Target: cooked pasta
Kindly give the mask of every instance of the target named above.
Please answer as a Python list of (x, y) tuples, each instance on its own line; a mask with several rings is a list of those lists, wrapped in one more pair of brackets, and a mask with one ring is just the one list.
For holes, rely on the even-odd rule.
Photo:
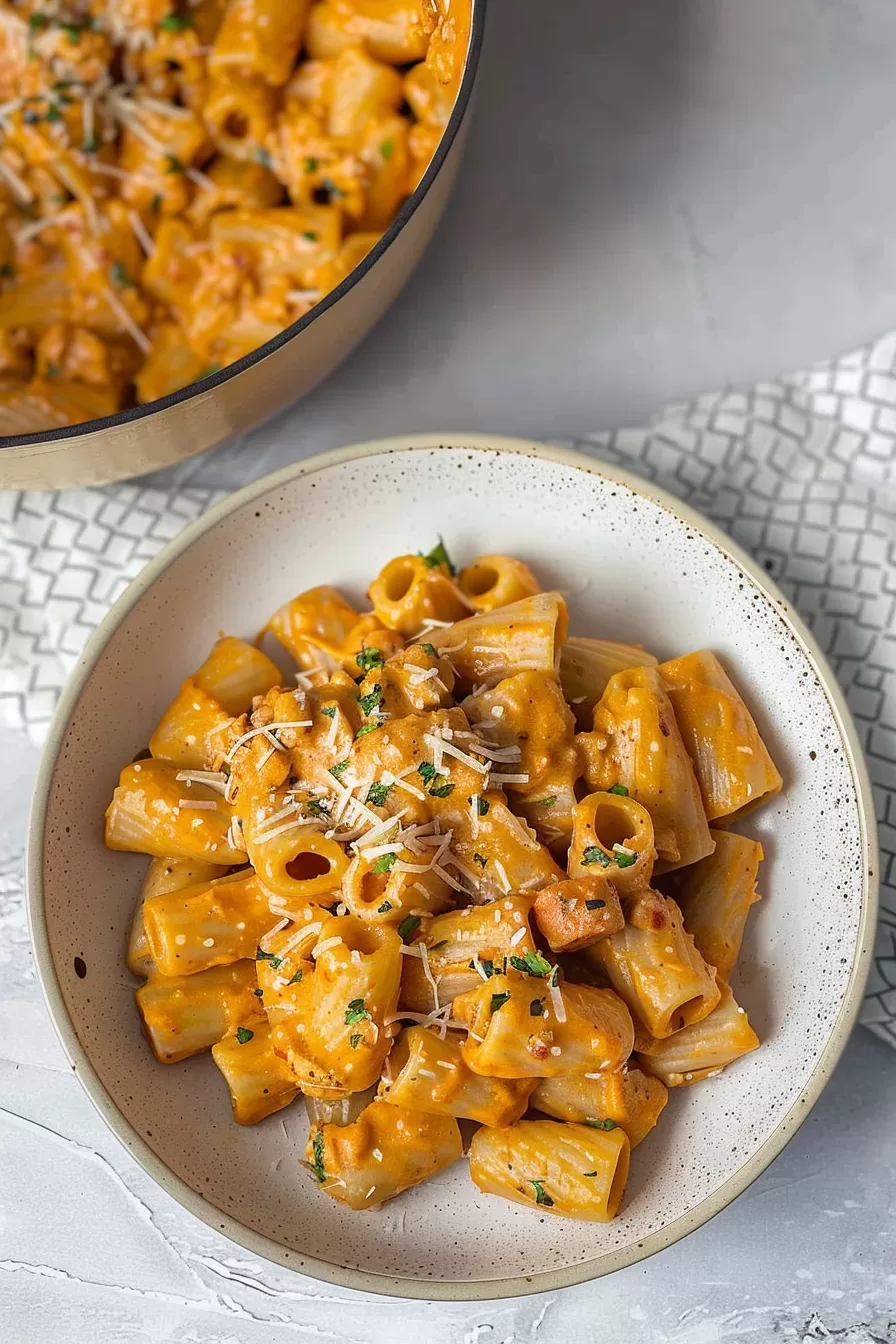
[[(757, 840), (708, 826), (707, 811), (743, 811), (744, 780), (763, 798), (777, 791), (753, 718), (706, 650), (660, 665), (639, 646), (568, 635), (565, 603), (516, 558), (492, 554), (474, 558), (458, 576), (442, 541), (433, 550), (389, 560), (368, 588), (372, 610), (362, 611), (335, 587), (318, 584), (279, 606), (255, 643), (224, 636), (181, 685), (149, 736), (149, 750), (124, 768), (106, 815), (107, 844), (151, 857), (125, 951), (145, 1032), (158, 1062), (171, 1065), (208, 1049), (226, 1083), (235, 1122), (256, 1125), (303, 1095), (312, 1118), (305, 1163), (321, 1192), (356, 1210), (373, 1209), (460, 1160), (461, 1122), (478, 1126), (470, 1150), (470, 1175), (480, 1190), (562, 1216), (606, 1222), (623, 1200), (630, 1153), (658, 1125), (671, 1089), (714, 1076), (760, 1044), (730, 986), (763, 852)], [(407, 0), (390, 18), (352, 0), (327, 0), (312, 8), (316, 49), (339, 56), (362, 34), (367, 53), (413, 48)], [(747, 745), (769, 787), (739, 764), (726, 785), (727, 762)], [(259, 65), (251, 76), (276, 88)]]
[(72, 425), (166, 396), (250, 353), (309, 312), (363, 260), (420, 181), (441, 139), (459, 88), (470, 37), (470, 0), (116, 0), (0, 0), (0, 436)]

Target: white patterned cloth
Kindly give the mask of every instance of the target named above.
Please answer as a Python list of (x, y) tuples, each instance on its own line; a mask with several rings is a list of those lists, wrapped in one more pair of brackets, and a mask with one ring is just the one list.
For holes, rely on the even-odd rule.
[[(862, 1015), (863, 1023), (896, 1048), (896, 336), (894, 332), (866, 349), (799, 375), (759, 385), (747, 392), (712, 394), (662, 412), (644, 429), (595, 434), (574, 445), (606, 461), (632, 468), (710, 516), (760, 561), (804, 617), (835, 670), (857, 724), (874, 786), (882, 852), (882, 908), (874, 961)], [(93, 628), (141, 567), (185, 525), (222, 496), (222, 490), (138, 483), (60, 492), (0, 493), (0, 720), (42, 741), (62, 686)]]

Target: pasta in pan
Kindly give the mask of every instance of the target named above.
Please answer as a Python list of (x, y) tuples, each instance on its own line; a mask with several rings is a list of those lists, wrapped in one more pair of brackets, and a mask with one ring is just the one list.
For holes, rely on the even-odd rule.
[[(478, 1189), (560, 1216), (607, 1222), (622, 1204), (631, 1150), (649, 1137), (675, 1088), (711, 1078), (760, 1044), (730, 986), (763, 855), (758, 841), (708, 825), (774, 794), (781, 783), (754, 720), (716, 656), (704, 650), (663, 664), (638, 646), (568, 634), (567, 605), (520, 561), (490, 553), (457, 574), (442, 542), (429, 553), (401, 556), (386, 564), (368, 590), (372, 611), (360, 611), (334, 587), (312, 587), (277, 609), (256, 644), (226, 636), (182, 683), (149, 739), (149, 750), (123, 770), (106, 815), (106, 844), (152, 857), (128, 941), (127, 966), (144, 981), (135, 997), (155, 1058), (168, 1065), (209, 1049), (227, 1085), (235, 1122), (255, 1125), (304, 1095), (312, 1122), (304, 1162), (322, 1192), (353, 1209), (372, 1209), (459, 1160), (465, 1145), (458, 1121), (480, 1126), (469, 1145), (470, 1173)], [(334, 3), (318, 6), (329, 25), (342, 10)], [(376, 43), (397, 41), (394, 28), (380, 26)], [(337, 24), (320, 40), (336, 44)]]
[(94, 0), (0, 0), (0, 437), (75, 424), (171, 394), (253, 351), (310, 311), (364, 259), (422, 178), (446, 127), (462, 77), (472, 25), (468, 0)]

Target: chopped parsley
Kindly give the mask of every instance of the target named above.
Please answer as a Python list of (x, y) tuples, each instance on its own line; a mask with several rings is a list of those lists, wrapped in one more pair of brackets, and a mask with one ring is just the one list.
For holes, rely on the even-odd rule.
[(242, 1046), (254, 1038), (254, 1032), (247, 1028), (241, 1026), (237, 1028), (236, 1035), (237, 1040)]
[(360, 1033), (350, 1035), (350, 1045), (352, 1049), (357, 1049), (364, 1036)]
[(437, 652), (434, 646), (429, 642), (423, 642), (420, 646), (426, 655), (432, 658), (437, 658)]
[(357, 698), (359, 702), (363, 713), (367, 716), (375, 712), (379, 709), (382, 698), (382, 684), (376, 683), (371, 691), (367, 694), (363, 696), (359, 694)]
[(379, 875), (389, 873), (396, 862), (398, 857), (397, 852), (391, 852), (380, 855), (375, 861), (373, 865), (372, 872)]
[(256, 152), (256, 158), (259, 163), (266, 168), (270, 169), (272, 165), (272, 159), (270, 153), (264, 148), (258, 148)]
[(385, 140), (380, 146), (380, 152), (383, 158), (387, 160), (392, 158), (394, 151), (394, 143), (390, 140)]
[(61, 370), (59, 365), (51, 362), (47, 364), (46, 372), (48, 379), (56, 379), (61, 375)]
[(418, 772), (425, 783), (430, 784), (436, 777), (436, 770), (434, 765), (428, 762), (422, 762), (418, 767)]
[(419, 552), (428, 568), (434, 568), (444, 564), (452, 578), (456, 576), (456, 570), (448, 554), (441, 536), (437, 545), (427, 554)]
[(166, 154), (166, 172), (173, 174), (180, 174), (185, 172), (185, 166), (177, 156), (172, 154)]
[(530, 1001), (530, 1016), (535, 1017), (540, 1017), (543, 1015), (544, 1007), (544, 999), (537, 998)]
[(98, 141), (96, 135), (92, 134), (85, 137), (82, 143), (82, 152), (87, 154), (94, 153), (98, 147)]
[(331, 200), (336, 200), (344, 198), (346, 193), (329, 178), (325, 178), (322, 182), (322, 187), (328, 194)]
[(75, 45), (79, 43), (82, 29), (80, 25), (73, 23), (59, 23), (59, 27), (66, 35), (70, 43)]
[(163, 18), (158, 25), (161, 30), (173, 32), (179, 32), (193, 27), (194, 25), (192, 16), (171, 14)]
[(543, 1180), (533, 1180), (531, 1182), (535, 1189), (536, 1204), (548, 1207), (552, 1207), (554, 1203), (553, 1199), (544, 1191)]
[(617, 852), (615, 857), (618, 867), (622, 868), (626, 868), (634, 865), (638, 856), (635, 853), (629, 854)]
[(324, 1136), (323, 1129), (319, 1128), (315, 1134), (312, 1144), (312, 1148), (314, 1167), (318, 1182), (322, 1184), (327, 1178), (327, 1174), (324, 1167), (323, 1151), (324, 1143)]
[(199, 381), (219, 371), (221, 365), (214, 363), (202, 370), (193, 381)]
[(335, 705), (321, 706), (321, 714), (326, 717), (331, 719), (335, 717), (336, 709)]
[(58, 105), (54, 104), (51, 104), (48, 109), (45, 118), (47, 122), (52, 123), (60, 121), (62, 118), (62, 113)]
[(516, 969), (529, 975), (541, 977), (549, 975), (554, 968), (538, 951), (528, 951), (522, 956), (513, 956), (509, 957), (510, 965)]
[(547, 808), (552, 807), (557, 803), (557, 795), (552, 795), (539, 800), (536, 800), (534, 804), (535, 806)]
[(604, 1131), (609, 1131), (616, 1128), (616, 1122), (612, 1119), (601, 1119), (587, 1118), (583, 1121), (587, 1126)]
[(412, 936), (420, 926), (421, 920), (420, 916), (413, 916), (409, 915), (402, 920), (398, 926), (398, 932), (403, 941)]
[(315, 798), (307, 801), (303, 810), (305, 816), (320, 819), (329, 817), (330, 809), (323, 804), (319, 799)]
[(482, 958), (478, 958), (469, 962), (469, 967), (476, 970), (477, 964), (485, 972), (486, 978), (490, 978), (497, 973), (493, 959)]
[(438, 785), (433, 784), (429, 790), (430, 796), (438, 798), (447, 798), (453, 791), (456, 785), (452, 782), (448, 782)]
[(491, 995), (490, 1009), (492, 1013), (497, 1012), (504, 1004), (510, 1000), (511, 996), (509, 992), (502, 992)]
[(160, 212), (163, 202), (163, 196), (159, 192), (153, 195), (151, 202), (151, 208), (153, 212), (157, 214)]
[(39, 31), (50, 24), (50, 16), (39, 11), (35, 11), (30, 14), (28, 18), (28, 27), (35, 31)]
[(585, 906), (587, 910), (594, 910), (606, 907), (606, 902), (601, 899), (595, 898), (593, 899), (589, 899), (585, 901)]
[(392, 906), (389, 901), (385, 901), (377, 908), (377, 913), (385, 914), (392, 910)]
[(366, 796), (366, 802), (374, 806), (383, 806), (385, 803), (392, 786), (389, 784), (378, 782), (371, 785)]
[(329, 769), (329, 773), (338, 779), (341, 778), (342, 775), (349, 766), (350, 762), (348, 758), (346, 758)]
[(303, 169), (305, 173), (311, 173), (316, 172), (319, 166), (319, 160), (314, 157), (306, 157), (303, 162)]
[(589, 1178), (598, 1176), (596, 1171), (592, 1171), (590, 1172), (586, 1172), (582, 1173), (584, 1177)]
[(485, 856), (477, 852), (473, 857), (475, 863), (484, 869), (486, 867), (488, 860)]
[(480, 817), (484, 816), (489, 812), (490, 804), (488, 800), (480, 796), (478, 800), (478, 813)]
[(126, 269), (121, 261), (116, 260), (110, 268), (109, 275), (112, 282), (117, 288), (134, 288), (134, 282), (129, 275)]
[(616, 783), (607, 791), (610, 793), (616, 795), (625, 797), (629, 796), (629, 791), (626, 786), (620, 783)]
[(355, 660), (359, 668), (367, 675), (371, 670), (383, 666), (383, 659), (380, 651), (376, 648), (367, 648), (361, 650), (356, 656)]
[(345, 1024), (352, 1025), (370, 1018), (370, 1014), (366, 1008), (364, 998), (358, 998), (350, 1002), (345, 1012), (344, 1018)]
[(287, 987), (301, 982), (304, 974), (303, 969), (299, 968), (293, 975), (287, 983)]
[(266, 951), (259, 945), (257, 949), (255, 958), (257, 962), (270, 962), (272, 969), (276, 970), (281, 966), (282, 958)]
[(307, 240), (313, 242), (318, 241), (318, 234), (311, 230), (306, 230), (302, 232), (302, 237)]
[(600, 846), (596, 845), (587, 847), (584, 851), (582, 858), (582, 862), (584, 866), (588, 866), (597, 864), (604, 868), (608, 868), (611, 864), (611, 860)]
[(370, 723), (366, 723), (361, 726), (355, 735), (355, 740), (357, 740), (380, 727), (379, 723), (372, 722)]

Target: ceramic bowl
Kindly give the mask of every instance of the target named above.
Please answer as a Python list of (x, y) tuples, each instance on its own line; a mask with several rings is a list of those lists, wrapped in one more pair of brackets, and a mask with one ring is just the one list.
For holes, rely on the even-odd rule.
[[(95, 1105), (138, 1162), (192, 1213), (242, 1246), (275, 1262), (343, 1286), (424, 1298), (490, 1298), (558, 1288), (629, 1265), (679, 1239), (727, 1205), (768, 1165), (803, 1120), (829, 1076), (855, 1019), (866, 974), (874, 919), (874, 823), (866, 774), (845, 705), (818, 649), (766, 575), (710, 524), (652, 486), (572, 452), (476, 435), (397, 439), (350, 448), (300, 462), (230, 497), (179, 535), (131, 585), (90, 642), (58, 709), (37, 785), (29, 859), (29, 905), (39, 970), (50, 1009), (72, 1064)], [(713, 1080), (674, 1092), (658, 1127), (635, 1153), (623, 1212), (609, 1225), (564, 1221), (476, 1192), (464, 1162), (374, 1213), (357, 1215), (321, 1195), (300, 1164), (308, 1126), (300, 1103), (248, 1130), (232, 1124), (226, 1087), (208, 1055), (169, 1067), (155, 1063), (142, 1037), (122, 953), (146, 862), (103, 848), (102, 815), (121, 768), (142, 749), (161, 711), (222, 630), (251, 637), (274, 609), (304, 587), (332, 581), (360, 601), (366, 584), (391, 555), (431, 547), (439, 533), (457, 558), (502, 551), (523, 557), (543, 582), (568, 592), (572, 630), (642, 643), (663, 657), (709, 645), (732, 669), (786, 782), (782, 794), (743, 825), (765, 846), (761, 903), (751, 915), (735, 987), (764, 1046)]]

